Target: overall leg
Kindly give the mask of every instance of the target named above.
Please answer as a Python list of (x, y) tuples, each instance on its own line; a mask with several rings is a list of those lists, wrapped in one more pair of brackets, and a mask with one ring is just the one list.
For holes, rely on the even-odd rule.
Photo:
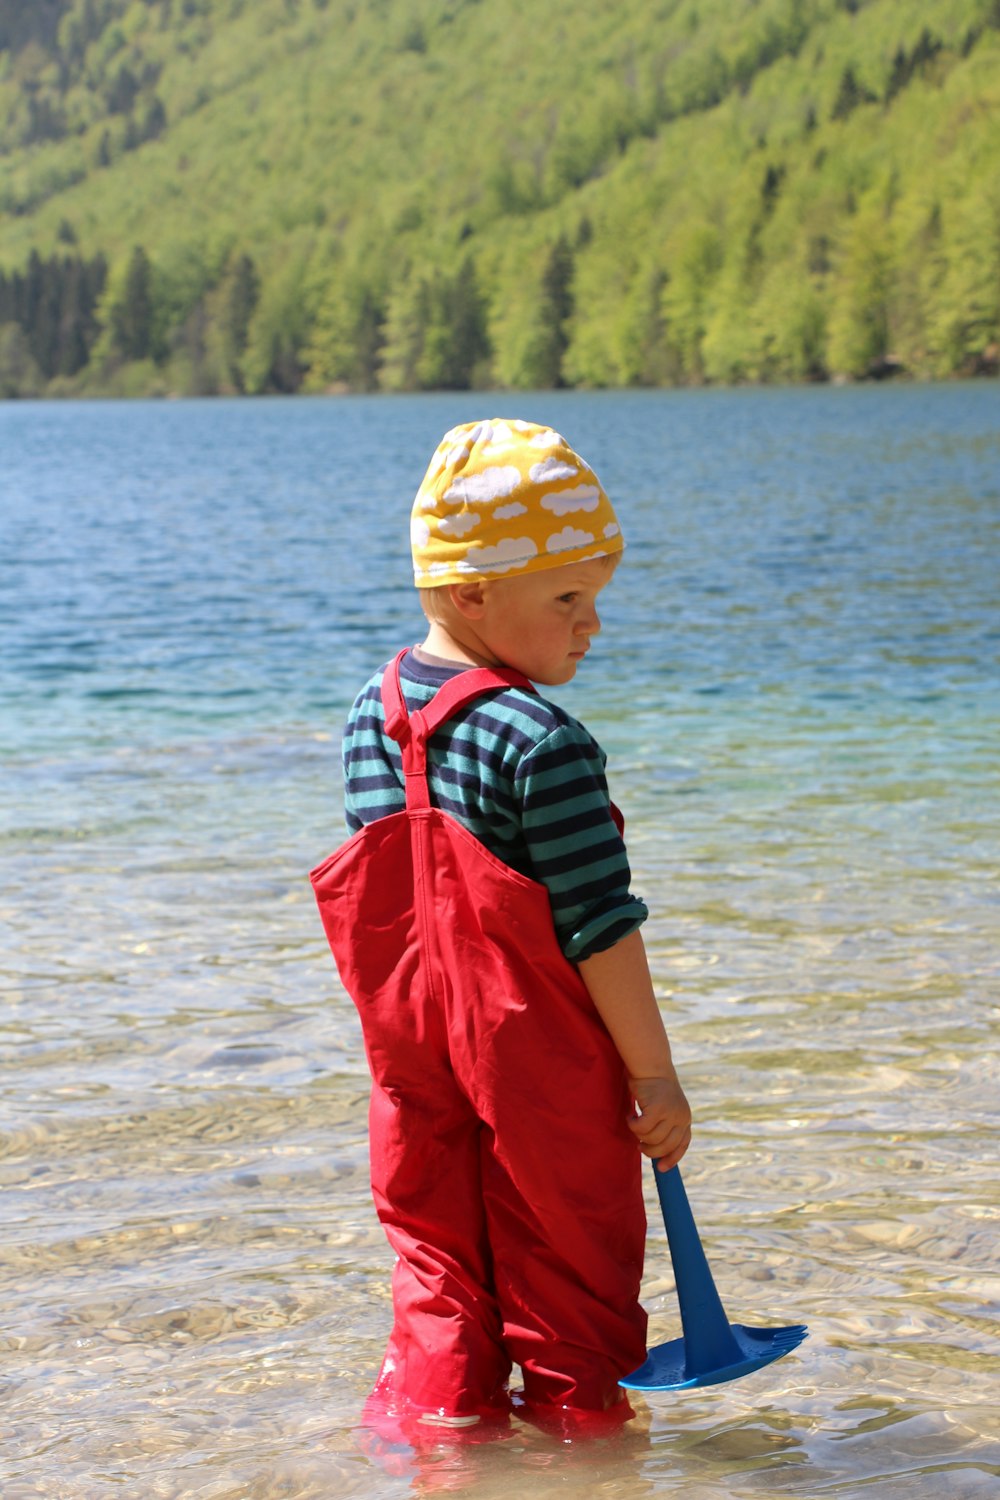
[(641, 1189), (641, 1157), (626, 1123), (631, 1104), (621, 1063), (597, 1016), (563, 1006), (560, 1014), (526, 1006), (493, 1031), (491, 1067), (478, 1070), (482, 1084), (501, 1077), (505, 1085), (491, 1097), (476, 1099), (494, 1127), (484, 1138), (483, 1190), (505, 1346), (523, 1372), (525, 1396), (533, 1403), (600, 1411), (618, 1403), (623, 1395), (616, 1382), (645, 1359), (646, 1316), (638, 1301), (647, 1229)]
[(376, 1391), (411, 1408), (453, 1414), (473, 1413), (503, 1405), (510, 1361), (503, 1344), (501, 1323), (493, 1287), (493, 1270), (482, 1198), (480, 1136), (483, 1128), (447, 1070), (425, 1054), (419, 1064), (423, 1085), (396, 1092), (374, 1084), (370, 1111), (372, 1184), (378, 1215), (399, 1258), (393, 1274), (394, 1325)]

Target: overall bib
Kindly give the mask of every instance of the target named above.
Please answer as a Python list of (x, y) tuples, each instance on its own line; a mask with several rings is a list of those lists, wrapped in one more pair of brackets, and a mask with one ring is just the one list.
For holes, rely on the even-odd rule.
[(504, 1410), (512, 1363), (522, 1367), (525, 1399), (533, 1405), (601, 1411), (621, 1399), (616, 1380), (645, 1359), (646, 1316), (638, 1301), (645, 1237), (640, 1154), (626, 1122), (634, 1110), (623, 1066), (578, 972), (558, 948), (547, 889), (501, 862), (458, 822), (429, 803), (426, 744), (437, 728), (473, 698), (512, 686), (535, 689), (515, 670), (472, 669), (448, 681), (422, 710), (408, 715), (399, 681), (400, 655), (382, 677), (387, 733), (402, 746), (406, 809), (363, 827), (310, 875), (342, 983), (359, 1010), (373, 1083), (370, 1108), (371, 1181), (376, 1210), (398, 1259), (393, 1274), (394, 1324), (375, 1391), (402, 1410), (466, 1414)]

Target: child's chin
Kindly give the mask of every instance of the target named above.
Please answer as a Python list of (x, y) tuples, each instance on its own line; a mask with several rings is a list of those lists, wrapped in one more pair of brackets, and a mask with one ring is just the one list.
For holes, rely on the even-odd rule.
[(538, 674), (532, 679), (544, 686), (558, 686), (571, 681), (575, 676), (580, 662), (570, 661), (559, 669), (555, 669), (543, 676)]

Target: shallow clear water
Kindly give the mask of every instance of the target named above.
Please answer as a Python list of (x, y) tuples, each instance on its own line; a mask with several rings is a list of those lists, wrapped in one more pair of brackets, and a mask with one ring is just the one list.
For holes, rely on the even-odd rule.
[[(474, 1496), (932, 1497), (993, 1495), (1000, 1470), (997, 1128), (1000, 754), (1000, 387), (986, 384), (932, 388), (0, 406), (0, 966), (2, 982), (0, 1325), (3, 1496), (389, 1497), (450, 1490)], [(337, 736), (349, 701), (368, 672), (421, 628), (406, 569), (406, 511), (427, 459), (448, 424), (495, 410), (553, 422), (591, 458), (621, 509), (631, 549), (606, 599), (604, 637), (564, 699), (610, 750), (615, 798), (624, 806), (655, 975), (698, 1123), (684, 1176), (719, 1289), (732, 1318), (751, 1323), (809, 1322), (810, 1340), (782, 1362), (733, 1385), (653, 1398), (618, 1439), (566, 1446), (518, 1423), (503, 1443), (374, 1456), (359, 1445), (356, 1422), (388, 1329), (388, 1255), (367, 1196), (364, 1073), (357, 1023), (325, 948), (306, 873), (342, 836)], [(679, 1332), (665, 1237), (652, 1218), (645, 1290), (656, 1342)]]

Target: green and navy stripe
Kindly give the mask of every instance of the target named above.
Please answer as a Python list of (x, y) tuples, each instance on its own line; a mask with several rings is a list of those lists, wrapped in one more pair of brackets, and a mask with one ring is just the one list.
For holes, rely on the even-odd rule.
[[(521, 688), (506, 688), (477, 699), (460, 710), (432, 736), (428, 746), (428, 776), (431, 802), (463, 824), (494, 855), (522, 874), (544, 884), (549, 892), (556, 934), (566, 956), (576, 961), (609, 947), (638, 927), (648, 914), (645, 904), (630, 893), (630, 872), (624, 843), (611, 817), (603, 751), (583, 726), (559, 707)], [(399, 746), (385, 734), (381, 695), (382, 668), (368, 681), (351, 710), (343, 741), (347, 823), (350, 832), (406, 806)], [(421, 662), (409, 651), (401, 663), (400, 680), (409, 712), (422, 708), (457, 670)]]

